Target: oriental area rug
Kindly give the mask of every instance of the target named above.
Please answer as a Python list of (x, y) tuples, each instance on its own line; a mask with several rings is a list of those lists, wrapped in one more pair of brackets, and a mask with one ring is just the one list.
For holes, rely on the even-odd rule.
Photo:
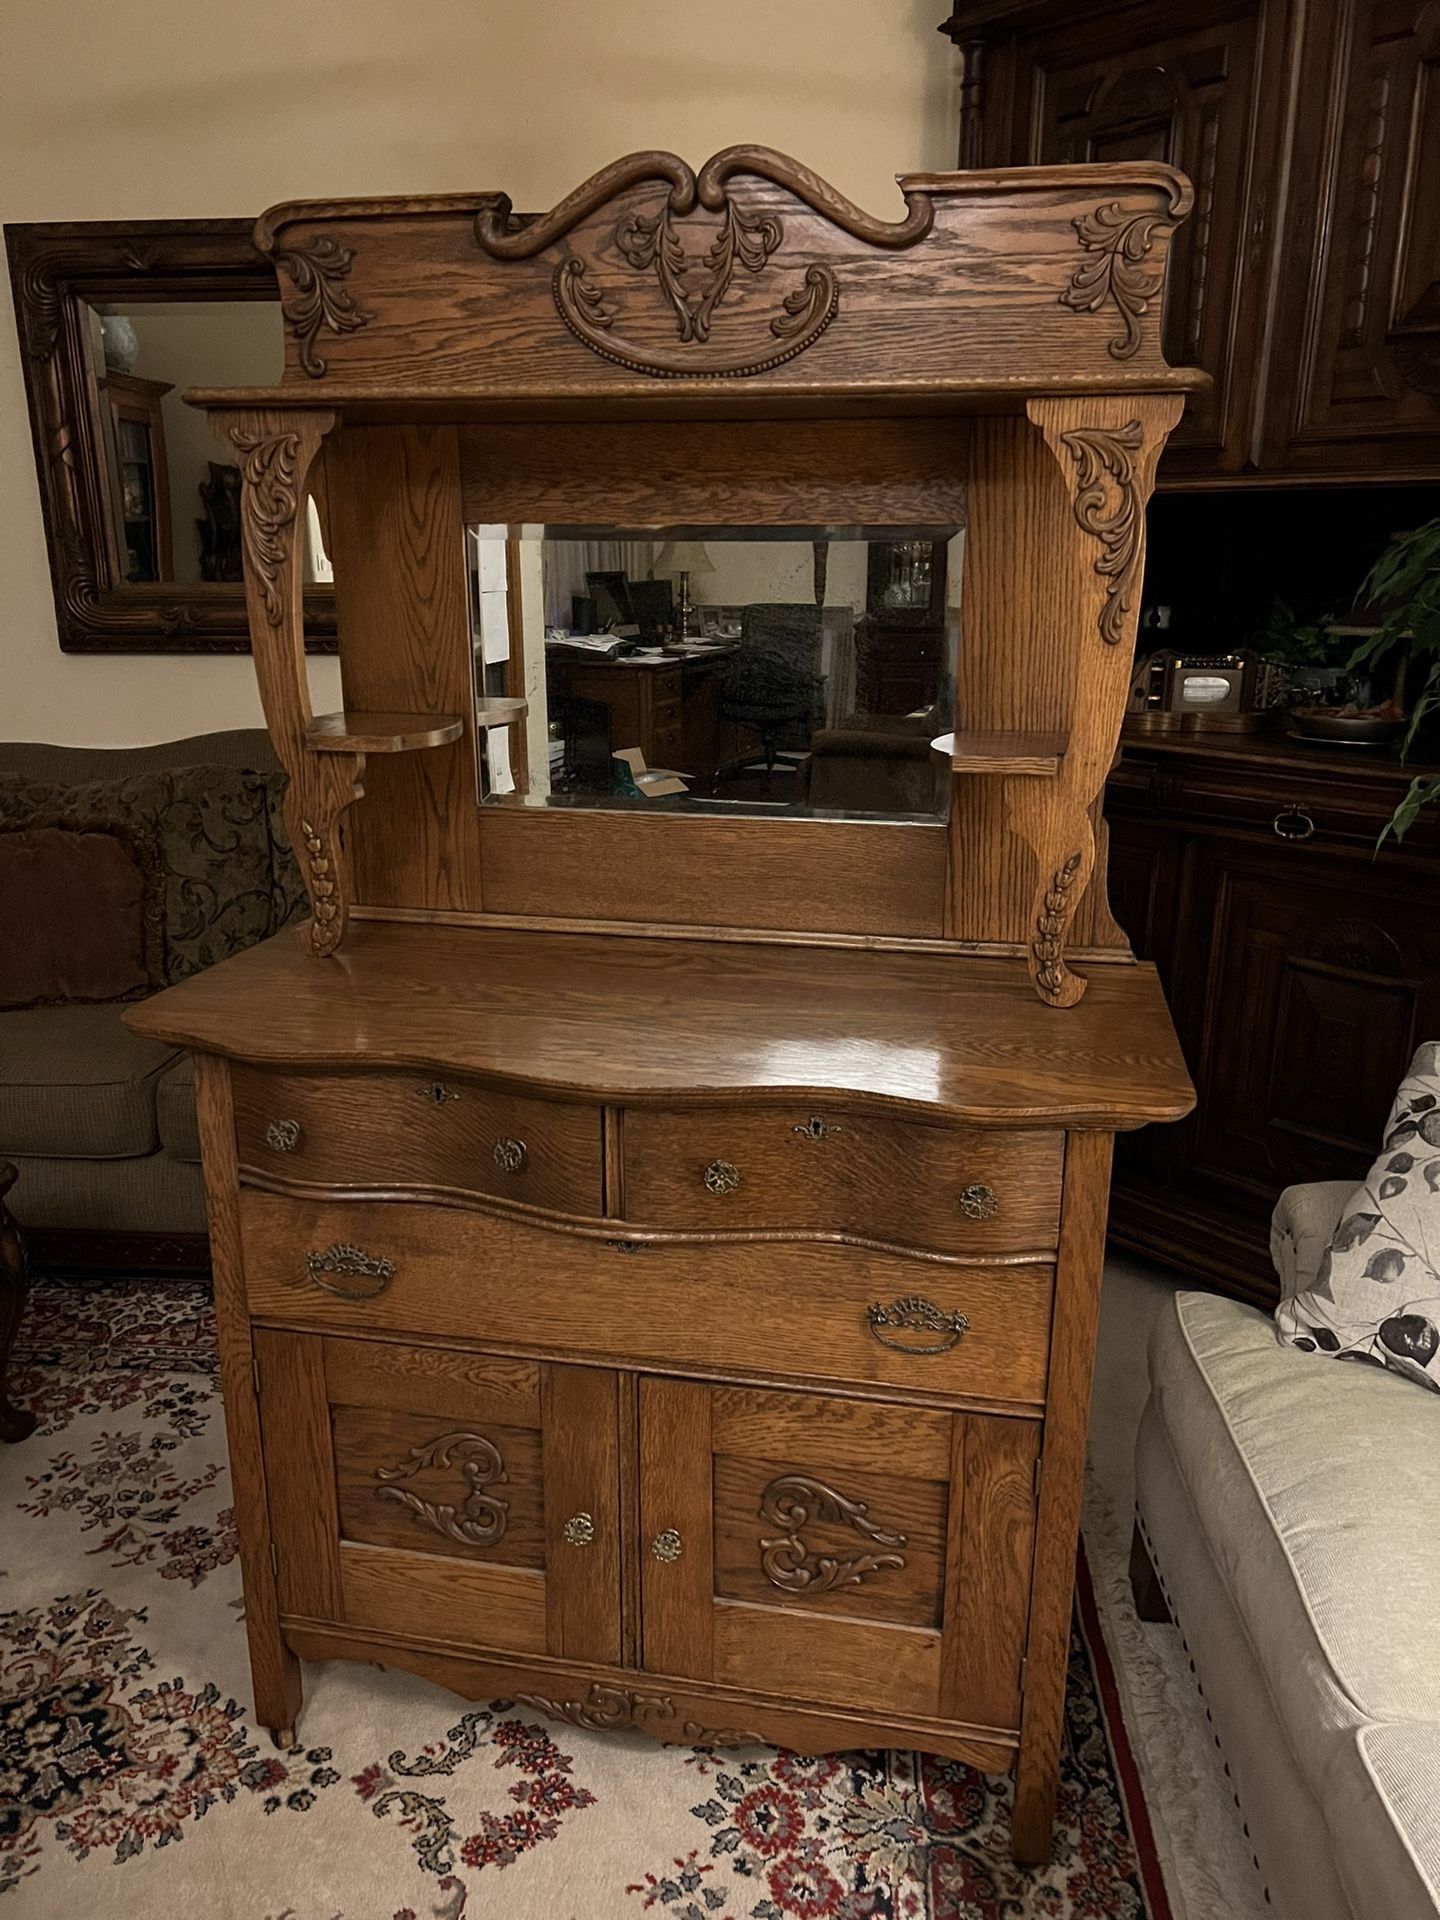
[(719, 1754), (548, 1722), (505, 1700), (472, 1705), (404, 1674), (339, 1663), (308, 1666), (300, 1745), (281, 1753), (251, 1720), (240, 1586), (209, 1301), (198, 1283), (44, 1281), (34, 1290), (11, 1391), (41, 1419), (29, 1441), (0, 1449), (0, 1920), (113, 1916), (129, 1920), (624, 1920), (1172, 1920), (1085, 1568), (1073, 1643), (1056, 1848), (1049, 1867), (1020, 1870), (1008, 1860), (1009, 1782), (909, 1751), (810, 1759), (765, 1749)]

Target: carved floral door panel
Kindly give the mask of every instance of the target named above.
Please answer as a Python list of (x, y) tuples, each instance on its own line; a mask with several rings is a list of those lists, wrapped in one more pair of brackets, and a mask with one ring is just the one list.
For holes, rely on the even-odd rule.
[(647, 1378), (640, 1387), (643, 1663), (654, 1673), (739, 1685), (794, 1698), (861, 1706), (902, 1716), (947, 1717), (1004, 1730), (1017, 1727), (1033, 1536), (1038, 1423), (735, 1387)]
[(282, 1614), (416, 1638), (609, 1663), (621, 1657), (617, 1378), (613, 1372), (358, 1340), (257, 1330), (256, 1343), (264, 1451)]

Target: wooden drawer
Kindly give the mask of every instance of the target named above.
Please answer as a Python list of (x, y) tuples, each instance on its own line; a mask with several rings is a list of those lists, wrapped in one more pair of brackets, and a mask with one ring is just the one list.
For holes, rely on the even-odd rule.
[[(847, 1246), (761, 1243), (635, 1244), (411, 1202), (315, 1202), (249, 1191), (241, 1194), (242, 1242), (251, 1310), (259, 1318), (329, 1329), (407, 1333), (654, 1366), (752, 1372), (1040, 1404), (1045, 1391), (1053, 1269), (1047, 1265), (986, 1266), (923, 1260)], [(966, 1327), (894, 1324), (926, 1315), (926, 1302), (936, 1318), (963, 1314)], [(878, 1329), (871, 1324), (872, 1307), (887, 1315)]]
[(450, 1188), (502, 1197), (567, 1212), (594, 1215), (603, 1213), (601, 1120), (598, 1108), (512, 1095), (457, 1076), (419, 1072), (299, 1074), (236, 1065), (233, 1071), (238, 1153), (242, 1170), (315, 1184), (397, 1189), (412, 1187)]
[(1057, 1246), (1064, 1142), (1063, 1133), (961, 1129), (807, 1107), (750, 1109), (712, 1107), (688, 1109), (627, 1109), (624, 1118), (624, 1218), (637, 1224), (678, 1229), (784, 1229), (843, 1233), (952, 1252), (1046, 1251)]

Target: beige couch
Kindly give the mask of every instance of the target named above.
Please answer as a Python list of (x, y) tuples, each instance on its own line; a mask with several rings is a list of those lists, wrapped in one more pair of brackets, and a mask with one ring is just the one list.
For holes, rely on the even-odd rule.
[[(1137, 1525), (1171, 1614), (1184, 1634), (1278, 1920), (1434, 1920), (1440, 1913), (1440, 1397), (1390, 1373), (1281, 1347), (1267, 1315), (1206, 1293), (1180, 1293), (1160, 1316), (1149, 1344), (1150, 1393), (1137, 1444)], [(1276, 1210), (1272, 1245), (1287, 1292), (1310, 1286), (1353, 1183), (1289, 1188)]]
[[(179, 1051), (133, 1034), (122, 1022), (120, 1004), (34, 1005), (0, 1012), (0, 1161), (13, 1161), (20, 1173), (9, 1203), (40, 1263), (170, 1266), (203, 1264), (205, 1220), (190, 1060)], [(79, 749), (36, 744), (0, 744), (0, 824), (22, 827), (36, 814), (83, 796), (83, 812), (127, 819), (153, 837), (162, 852), (165, 979), (178, 979), (274, 932), (304, 908), (280, 813), (281, 777), (266, 733), (249, 730), (207, 735), (137, 750)]]

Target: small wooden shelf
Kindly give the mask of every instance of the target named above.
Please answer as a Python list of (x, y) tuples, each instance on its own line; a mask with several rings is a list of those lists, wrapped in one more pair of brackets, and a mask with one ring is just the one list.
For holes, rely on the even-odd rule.
[(935, 751), (948, 754), (952, 768), (956, 773), (1054, 778), (1058, 775), (1066, 744), (1064, 736), (1057, 734), (995, 731), (963, 731), (942, 737), (931, 744)]
[(478, 700), (476, 708), (477, 723), (481, 729), (493, 729), (504, 728), (525, 717), (528, 711), (528, 699), (521, 697), (496, 696)]
[(458, 716), (348, 710), (314, 717), (305, 733), (306, 745), (314, 752), (378, 754), (408, 752), (442, 746), (459, 739), (464, 730), (464, 720)]

